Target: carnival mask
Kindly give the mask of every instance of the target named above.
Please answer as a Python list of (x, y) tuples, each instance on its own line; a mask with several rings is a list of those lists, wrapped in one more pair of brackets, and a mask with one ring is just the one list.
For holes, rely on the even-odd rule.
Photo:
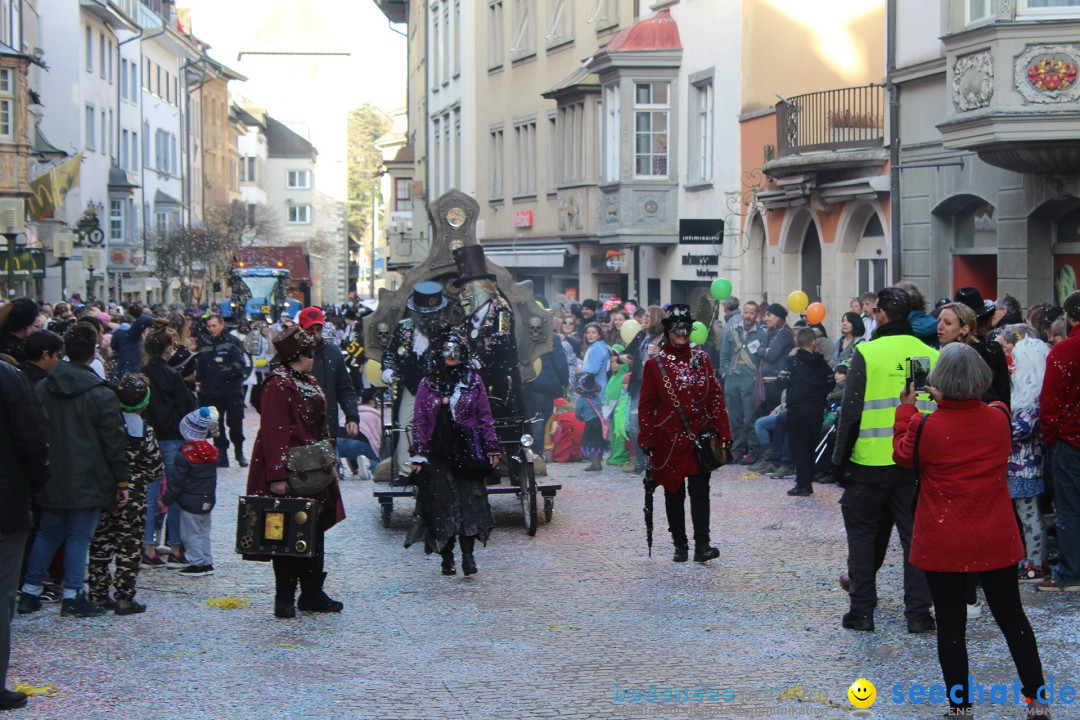
[(379, 322), (376, 327), (376, 333), (379, 343), (385, 348), (389, 347), (391, 340), (391, 329), (388, 323), (384, 322)]
[(528, 333), (533, 342), (538, 344), (543, 342), (544, 322), (542, 318), (533, 317), (528, 320)]

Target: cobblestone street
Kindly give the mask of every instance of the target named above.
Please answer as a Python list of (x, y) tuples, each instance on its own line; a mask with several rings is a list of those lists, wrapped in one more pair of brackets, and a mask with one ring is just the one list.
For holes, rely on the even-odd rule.
[[(440, 576), (437, 557), (401, 547), (413, 501), (398, 501), (391, 529), (383, 529), (370, 483), (347, 479), (342, 485), (349, 517), (327, 536), (328, 592), (346, 604), (342, 615), (307, 614), (290, 622), (272, 617), (273, 574), (267, 564), (242, 561), (232, 550), (237, 495), (243, 492), (246, 470), (222, 471), (214, 527), (215, 576), (184, 580), (174, 570), (142, 569), (138, 597), (149, 606), (147, 614), (126, 618), (60, 619), (57, 605), (15, 620), (12, 679), (35, 686), (56, 685), (58, 696), (36, 698), (12, 717), (88, 719), (362, 718), (443, 720), (806, 717), (847, 718), (847, 686), (862, 676), (877, 684), (876, 718), (928, 718), (941, 716), (943, 705), (892, 704), (892, 685), (941, 683), (933, 635), (908, 636), (902, 614), (899, 545), (895, 542), (880, 578), (881, 601), (874, 634), (841, 630), (847, 599), (836, 583), (847, 553), (835, 486), (818, 486), (813, 498), (788, 498), (789, 481), (759, 478), (733, 466), (717, 472), (712, 482), (713, 536), (722, 556), (709, 564), (672, 564), (661, 497), (656, 498), (656, 552), (646, 557), (640, 478), (616, 470), (585, 474), (582, 465), (552, 465), (552, 480), (562, 483), (553, 518), (530, 539), (521, 527), (519, 506), (513, 495), (492, 498), (498, 525), (487, 547), (478, 549), (479, 575), (469, 579)], [(1030, 586), (1022, 591), (1047, 672), (1059, 684), (1074, 684), (1080, 674), (1076, 596), (1036, 594)], [(976, 682), (1012, 684), (1016, 675), (1002, 637), (987, 613), (969, 626), (969, 649)], [(719, 700), (698, 702), (628, 702), (619, 693), (652, 688), (719, 689)], [(977, 709), (979, 718), (1020, 718), (1021, 707), (986, 705)], [(250, 601), (250, 606), (219, 610), (206, 600), (230, 595)], [(1077, 717), (1063, 707), (1054, 718)], [(248, 447), (256, 433), (249, 418)]]

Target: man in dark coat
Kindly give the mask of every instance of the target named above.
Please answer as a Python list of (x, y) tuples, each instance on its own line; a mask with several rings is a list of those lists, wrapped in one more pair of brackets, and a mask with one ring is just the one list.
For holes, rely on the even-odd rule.
[[(315, 377), (326, 398), (328, 426), (332, 437), (339, 437), (346, 433), (349, 437), (355, 437), (359, 431), (359, 415), (356, 391), (339, 348), (328, 344), (321, 339), (325, 323), (323, 312), (317, 307), (307, 307), (300, 312), (299, 321), (300, 327), (318, 340), (312, 373)], [(338, 411), (339, 406), (345, 417), (346, 424), (344, 432), (340, 425)]]
[(55, 333), (48, 330), (40, 330), (27, 337), (25, 347), (27, 357), (26, 361), (19, 363), (18, 367), (26, 374), (32, 385), (46, 378), (51, 371), (61, 360), (63, 353), (63, 339)]
[[(243, 436), (245, 362), (242, 348), (226, 333), (223, 318), (216, 314), (209, 317), (206, 324), (208, 335), (201, 340), (197, 360), (197, 377), (200, 384), (200, 399), (203, 404), (213, 406), (218, 410), (220, 431), (214, 442), (219, 451), (218, 467), (229, 467), (228, 452), (230, 440), (235, 447), (235, 456), (240, 467), (247, 467), (248, 463), (243, 454)], [(228, 438), (224, 431), (228, 426)]]
[(0, 710), (16, 709), (26, 705), (26, 695), (5, 689), (10, 655), (10, 625), (18, 589), (19, 574), (23, 563), (24, 549), (32, 527), (31, 500), (33, 494), (44, 489), (49, 478), (49, 434), (48, 421), (37, 395), (24, 375), (7, 363), (0, 361), (0, 688)]
[(117, 396), (91, 368), (97, 342), (95, 328), (77, 323), (65, 334), (65, 352), (69, 361), (58, 365), (47, 378), (37, 385), (36, 391), (49, 418), (50, 434), (50, 483), (34, 496), (43, 513), (32, 548), (18, 605), (19, 612), (24, 614), (41, 609), (40, 597), (50, 563), (57, 548), (64, 542), (64, 583), (61, 615), (72, 617), (95, 617), (107, 612), (87, 599), (84, 587), (89, 544), (94, 534), (101, 509), (115, 502), (122, 506), (128, 502), (129, 473), (127, 455), (127, 437)]
[(541, 370), (533, 380), (526, 384), (524, 389), (526, 406), (529, 415), (539, 418), (533, 423), (532, 432), (534, 440), (540, 440), (532, 446), (536, 453), (543, 456), (543, 442), (546, 425), (553, 411), (555, 398), (562, 396), (569, 382), (569, 370), (565, 354), (558, 336), (553, 333), (553, 350), (540, 356)]
[(25, 346), (26, 338), (41, 327), (39, 319), (39, 305), (32, 298), (19, 298), (4, 306), (0, 306), (0, 353), (10, 356), (18, 363), (26, 361)]

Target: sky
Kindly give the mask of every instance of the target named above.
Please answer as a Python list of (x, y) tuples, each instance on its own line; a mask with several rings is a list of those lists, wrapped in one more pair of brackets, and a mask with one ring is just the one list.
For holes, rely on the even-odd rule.
[[(342, 200), (346, 199), (346, 119), (348, 111), (368, 101), (386, 112), (406, 105), (407, 38), (391, 30), (386, 18), (370, 0), (182, 0), (177, 6), (190, 9), (193, 34), (211, 45), (209, 56), (249, 78), (246, 82), (232, 81), (230, 91), (249, 100), (312, 141), (319, 153), (314, 188)], [(249, 56), (236, 60), (240, 51), (349, 52), (351, 57)], [(405, 32), (405, 25), (394, 25), (395, 30)]]

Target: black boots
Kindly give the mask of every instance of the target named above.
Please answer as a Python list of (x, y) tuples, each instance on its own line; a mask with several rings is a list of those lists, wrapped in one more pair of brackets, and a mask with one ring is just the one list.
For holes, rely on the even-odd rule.
[(309, 571), (301, 581), (301, 591), (297, 603), (297, 608), (302, 611), (323, 613), (332, 612), (337, 613), (343, 610), (343, 603), (330, 598), (322, 589), (327, 573), (317, 570)]
[(462, 557), (462, 571), (465, 576), (469, 576), (477, 573), (477, 568), (473, 554), (475, 542), (475, 537), (471, 536), (460, 536), (460, 541)]
[(687, 545), (675, 545), (675, 551), (672, 562), (681, 563), (687, 562), (689, 558), (689, 549)]
[(455, 561), (453, 551), (453, 545), (447, 545), (440, 554), (442, 555), (441, 570), (442, 574), (448, 576), (452, 576), (456, 575)]
[(719, 551), (717, 548), (706, 545), (704, 547), (695, 547), (694, 560), (696, 562), (705, 562), (719, 557)]
[(244, 456), (242, 452), (237, 452), (235, 457), (237, 462), (238, 466), (242, 468), (250, 466), (248, 460)]
[(283, 577), (278, 570), (275, 574), (275, 587), (274, 616), (280, 618), (296, 618), (296, 609), (294, 600), (297, 582), (297, 577)]

